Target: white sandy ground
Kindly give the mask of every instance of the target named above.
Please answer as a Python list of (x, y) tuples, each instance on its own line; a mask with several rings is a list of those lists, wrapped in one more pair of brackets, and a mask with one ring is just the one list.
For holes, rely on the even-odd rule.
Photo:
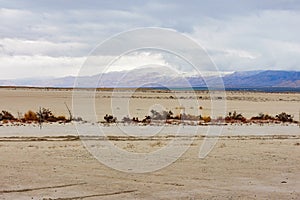
[[(295, 124), (237, 125), (224, 125), (222, 134), (217, 138), (218, 133), (214, 132), (207, 136), (208, 129), (216, 130), (220, 126), (179, 126), (169, 125), (164, 127), (158, 126), (126, 126), (122, 124), (107, 126), (99, 125), (95, 123), (86, 123), (58, 124), (44, 124), (41, 130), (37, 125), (15, 126), (8, 124), (0, 127), (0, 199), (63, 199), (67, 200), (84, 199), (234, 199), (300, 199), (300, 128)], [(183, 139), (182, 145), (189, 145), (183, 141), (193, 136), (192, 144), (188, 146), (188, 150), (177, 160), (165, 168), (153, 172), (139, 174), (122, 172), (109, 168), (94, 158), (84, 146), (83, 141), (93, 141), (92, 147), (104, 152), (105, 159), (114, 159), (108, 155), (109, 149), (102, 149), (103, 138), (98, 137), (102, 131), (107, 135), (114, 146), (128, 152), (138, 153), (153, 152), (162, 148), (169, 144), (180, 128), (179, 137)], [(261, 112), (273, 114), (285, 111), (298, 116), (300, 94), (273, 94), (237, 92), (228, 94), (228, 111), (236, 110), (248, 117)], [(51, 108), (57, 114), (68, 115), (63, 102), (71, 103), (71, 95), (70, 91), (14, 90), (0, 89), (0, 109), (6, 109), (16, 113), (41, 106)], [(154, 104), (162, 104), (169, 108), (177, 106), (172, 99), (156, 99), (134, 98), (130, 110), (134, 114), (139, 112), (141, 116)], [(199, 151), (205, 139), (210, 137), (219, 139), (209, 155), (203, 159), (199, 159)], [(110, 99), (101, 94), (98, 99), (99, 111), (99, 120), (108, 110)], [(153, 96), (165, 97), (171, 94), (151, 93), (137, 93), (138, 97)], [(124, 159), (120, 165), (129, 166), (135, 161)], [(184, 98), (183, 102), (187, 108), (191, 101)], [(203, 101), (203, 112), (210, 112)], [(161, 161), (169, 157), (160, 156)], [(188, 108), (192, 112), (196, 108)], [(201, 96), (208, 95), (203, 92)], [(136, 140), (131, 136), (136, 135)], [(149, 136), (154, 133), (158, 135)], [(80, 135), (86, 137), (76, 137)]]
[[(171, 125), (149, 125), (145, 126), (139, 125), (127, 125), (122, 123), (116, 124), (112, 124), (108, 126), (95, 123), (90, 123), (72, 122), (74, 123), (58, 124), (42, 124), (42, 128), (41, 130), (38, 124), (32, 125), (34, 124), (19, 126), (6, 125), (0, 128), (0, 137), (10, 137), (14, 136), (23, 137), (34, 137), (57, 136), (99, 136), (103, 134), (109, 136), (151, 136), (152, 134), (161, 135), (174, 135), (176, 134), (184, 136), (184, 133), (188, 132), (188, 136), (207, 136), (205, 135), (214, 136), (218, 135), (229, 136), (245, 136), (284, 135), (300, 135), (300, 127), (296, 124), (266, 124), (260, 125), (256, 124), (248, 125), (235, 124), (222, 126), (222, 133), (208, 132), (208, 129), (216, 127), (217, 126), (191, 126), (187, 125), (183, 126)], [(184, 132), (180, 131), (179, 128), (184, 129)]]
[[(232, 136), (220, 137), (216, 145), (206, 158), (202, 159), (198, 158), (199, 149), (203, 142), (203, 137), (196, 137), (186, 153), (175, 162), (167, 167), (154, 172), (140, 174), (119, 172), (104, 165), (96, 160), (83, 146), (82, 142), (70, 136), (58, 138), (49, 137), (32, 137), (4, 138), (4, 132), (15, 127), (1, 129), (0, 148), (0, 199), (300, 199), (300, 134), (289, 132), (289, 128), (296, 130), (297, 127), (276, 126), (281, 130), (285, 130), (291, 134), (274, 135), (267, 131), (267, 135), (249, 136)], [(164, 137), (159, 137), (147, 140), (127, 140), (118, 136), (112, 140), (116, 146), (130, 152), (148, 152), (161, 148), (170, 141)], [(133, 161), (125, 159), (121, 165), (127, 165)], [(95, 141), (95, 147), (101, 149), (101, 142)], [(243, 130), (238, 126), (231, 126), (227, 128)], [(30, 128), (37, 133), (36, 128)]]

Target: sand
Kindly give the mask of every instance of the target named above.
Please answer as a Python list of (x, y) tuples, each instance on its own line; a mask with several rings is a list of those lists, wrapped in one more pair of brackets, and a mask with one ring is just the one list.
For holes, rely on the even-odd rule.
[[(101, 149), (104, 139), (98, 136), (99, 129), (106, 133), (114, 146), (127, 152), (140, 153), (154, 152), (170, 144), (179, 126), (166, 125), (159, 134), (151, 137), (134, 137), (122, 134), (123, 129), (133, 134), (141, 130), (146, 130), (150, 133), (161, 129), (161, 126), (126, 126), (122, 124), (106, 126), (90, 121), (85, 123), (79, 122), (68, 124), (44, 124), (42, 129), (33, 124), (22, 126), (7, 124), (0, 127), (0, 199), (177, 199), (300, 199), (300, 129), (296, 124), (240, 125), (228, 125), (224, 127), (224, 131), (221, 136), (211, 135), (206, 135), (208, 127), (200, 127), (195, 131), (195, 126), (185, 126), (183, 132), (179, 136), (188, 149), (181, 157), (166, 167), (152, 172), (136, 174), (128, 169), (129, 173), (121, 172), (106, 166), (91, 155), (84, 145), (85, 141), (95, 142), (94, 147), (105, 153), (106, 159), (110, 158), (107, 150)], [(248, 118), (261, 112), (274, 115), (284, 111), (293, 114), (297, 121), (299, 106), (300, 94), (286, 93), (280, 93), (227, 92), (227, 111), (236, 110)], [(14, 113), (25, 112), (29, 109), (36, 110), (39, 106), (51, 108), (56, 115), (68, 115), (64, 102), (72, 106), (72, 91), (60, 90), (16, 89), (0, 89), (0, 109), (8, 110)], [(137, 96), (131, 99), (129, 112), (142, 118), (154, 104), (162, 105), (166, 108), (174, 110), (183, 103), (186, 108), (186, 112), (198, 112), (197, 107), (191, 108), (190, 92), (179, 92), (178, 96), (183, 97), (181, 102), (176, 104), (176, 99), (170, 97), (170, 93), (139, 91), (133, 94)], [(111, 94), (110, 90), (97, 93), (96, 105), (98, 118), (102, 120), (104, 114), (110, 111)], [(209, 154), (203, 159), (199, 159), (199, 151), (206, 138), (218, 138), (217, 143)], [(199, 101), (203, 108), (202, 112), (210, 113), (210, 103), (207, 92), (200, 92), (196, 94), (203, 97)], [(120, 165), (129, 166), (134, 161), (124, 159)], [(190, 146), (186, 141), (186, 133), (191, 133), (187, 139), (193, 138)], [(86, 136), (85, 140), (76, 132), (76, 127)], [(128, 95), (129, 91), (122, 91), (122, 97)], [(161, 155), (160, 160), (169, 159)]]

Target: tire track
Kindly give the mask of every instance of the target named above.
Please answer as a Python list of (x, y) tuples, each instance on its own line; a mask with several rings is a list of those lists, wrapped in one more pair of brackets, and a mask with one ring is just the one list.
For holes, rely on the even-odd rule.
[(121, 191), (109, 193), (96, 194), (92, 195), (80, 196), (75, 197), (61, 198), (45, 198), (42, 200), (74, 200), (88, 198), (94, 197), (109, 196), (123, 194), (131, 193), (139, 191), (137, 190), (127, 190), (125, 191)]
[(32, 188), (19, 189), (13, 190), (4, 190), (0, 191), (0, 194), (11, 193), (29, 192), (32, 191), (41, 190), (48, 189), (61, 188), (75, 186), (88, 184), (86, 183), (78, 183), (76, 184), (67, 184), (63, 185), (51, 186), (46, 187)]

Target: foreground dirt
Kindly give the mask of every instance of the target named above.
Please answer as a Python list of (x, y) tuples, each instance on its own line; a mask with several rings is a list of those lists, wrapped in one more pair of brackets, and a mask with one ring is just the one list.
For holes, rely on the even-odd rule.
[[(211, 153), (204, 159), (198, 159), (198, 152), (204, 138), (198, 138), (184, 155), (171, 165), (161, 170), (151, 173), (142, 174), (124, 173), (108, 168), (92, 157), (77, 138), (71, 137), (52, 138), (42, 141), (38, 138), (0, 139), (0, 199), (127, 199), (264, 199), (300, 199), (300, 140), (299, 136), (289, 137), (269, 136), (245, 137), (235, 136), (237, 137), (224, 137), (220, 139)], [(129, 148), (134, 151), (134, 148), (157, 148), (161, 143), (157, 141), (114, 141), (118, 146)]]

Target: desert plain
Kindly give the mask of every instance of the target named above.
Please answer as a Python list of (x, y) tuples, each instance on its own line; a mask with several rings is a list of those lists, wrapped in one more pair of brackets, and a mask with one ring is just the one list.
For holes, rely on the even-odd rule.
[[(125, 114), (141, 119), (153, 109), (171, 110), (176, 114), (183, 112), (195, 115), (209, 116), (214, 109), (215, 118), (224, 113), (236, 111), (247, 118), (263, 113), (274, 116), (284, 111), (294, 116), (294, 120), (299, 121), (300, 93), (272, 93), (237, 91), (227, 91), (226, 95), (212, 100), (209, 91), (189, 91), (133, 90), (127, 89), (90, 91), (82, 89), (74, 96), (73, 89), (29, 88), (0, 88), (0, 110), (7, 110), (16, 116), (22, 115), (29, 110), (37, 111), (41, 107), (50, 108), (54, 114), (68, 116), (67, 104), (73, 112), (73, 107), (78, 110), (74, 113), (75, 117), (82, 117), (83, 121), (76, 121), (69, 123), (46, 123), (41, 126), (37, 124), (1, 123), (0, 130), (0, 199), (114, 199), (300, 199), (300, 129), (297, 123), (288, 123), (244, 124), (240, 123), (217, 125), (224, 126), (221, 134), (208, 135), (208, 128), (215, 125), (200, 126), (196, 124), (176, 125), (152, 124), (144, 125), (119, 123), (111, 124), (100, 123), (105, 114), (113, 114), (120, 121)], [(188, 139), (190, 143), (181, 142), (181, 146), (188, 145), (186, 151), (173, 162), (154, 171), (138, 173), (130, 168), (134, 160), (124, 158), (119, 165), (124, 167), (129, 166), (127, 171), (120, 171), (99, 161), (84, 142), (91, 140), (94, 148), (108, 160), (114, 160), (110, 153), (111, 149), (105, 149), (103, 143), (104, 139), (98, 136), (97, 130), (102, 129), (114, 147), (130, 153), (145, 153), (154, 152), (167, 146), (178, 132), (179, 126), (184, 131), (177, 136), (183, 140), (188, 140), (184, 133), (190, 133)], [(199, 158), (199, 151), (206, 138), (218, 139), (211, 150), (204, 158)], [(225, 107), (213, 107), (213, 102), (223, 100)], [(168, 159), (165, 155), (161, 155), (160, 161)], [(142, 133), (158, 133), (150, 136)], [(142, 168), (144, 163), (135, 163)], [(94, 112), (88, 112), (92, 106)], [(90, 98), (94, 104), (90, 105)]]

